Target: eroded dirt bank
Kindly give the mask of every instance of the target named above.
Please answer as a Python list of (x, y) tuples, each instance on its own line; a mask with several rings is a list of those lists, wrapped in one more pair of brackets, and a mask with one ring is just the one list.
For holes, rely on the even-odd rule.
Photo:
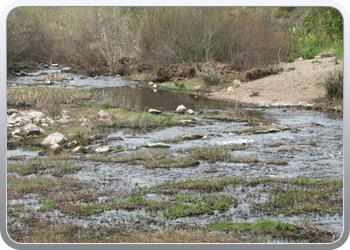
[[(229, 92), (227, 88), (220, 89), (211, 93), (210, 98), (231, 101), (237, 101), (245, 103), (254, 104), (261, 106), (313, 106), (317, 105), (316, 100), (325, 96), (326, 93), (324, 88), (319, 84), (331, 73), (343, 69), (343, 62), (333, 57), (328, 57), (326, 58), (322, 58), (307, 60), (297, 60), (292, 63), (282, 63), (278, 66), (284, 69), (280, 73), (268, 76), (255, 80), (246, 82), (242, 82), (238, 84), (232, 84), (233, 90)], [(253, 95), (254, 91), (258, 95)], [(337, 107), (338, 109), (342, 109), (342, 107)]]

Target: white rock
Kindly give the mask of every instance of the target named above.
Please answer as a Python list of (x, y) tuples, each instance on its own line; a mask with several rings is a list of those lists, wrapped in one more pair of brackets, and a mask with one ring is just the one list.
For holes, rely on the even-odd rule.
[(179, 105), (175, 111), (177, 113), (183, 113), (188, 109), (183, 105)]
[(103, 146), (96, 148), (94, 151), (97, 153), (102, 153), (110, 151), (112, 151), (111, 147), (109, 146)]
[(11, 131), (11, 135), (14, 136), (15, 135), (19, 136), (23, 133), (21, 133), (21, 129), (20, 128), (16, 128), (12, 133)]
[(144, 147), (151, 148), (168, 148), (172, 147), (168, 144), (162, 143), (154, 143), (147, 145)]
[(98, 115), (99, 117), (104, 119), (105, 118), (109, 117), (110, 116), (106, 111), (102, 110), (98, 113)]
[(27, 123), (23, 128), (23, 132), (24, 136), (37, 135), (41, 134), (42, 130), (37, 126), (31, 123)]
[(228, 86), (227, 92), (230, 93), (234, 92), (234, 89), (231, 85), (229, 88)]
[(63, 117), (57, 121), (61, 124), (68, 124), (70, 121), (70, 117), (69, 116), (65, 116)]
[(32, 111), (27, 114), (34, 120), (41, 120), (44, 116), (45, 115), (41, 112), (37, 111)]
[(195, 112), (191, 109), (188, 109), (188, 111), (187, 109), (185, 113), (188, 114), (193, 115), (194, 113)]
[(14, 119), (18, 117), (18, 114), (16, 113), (14, 113), (10, 115), (10, 118), (14, 118)]
[(56, 144), (51, 145), (48, 150), (48, 152), (53, 154), (56, 155), (62, 152), (62, 148), (61, 147), (59, 144), (55, 143)]
[(233, 79), (233, 84), (236, 85), (242, 84), (241, 83), (241, 81), (237, 79), (235, 79), (234, 81)]
[(67, 141), (66, 137), (62, 134), (58, 132), (51, 134), (47, 137), (40, 143), (42, 146), (47, 148), (57, 143), (58, 144), (65, 143), (63, 142)]
[(72, 148), (71, 154), (81, 153), (80, 152), (82, 151), (83, 147), (82, 146), (79, 146), (75, 147), (73, 150)]
[(149, 113), (156, 114), (162, 114), (162, 111), (155, 109), (149, 109)]
[(8, 109), (7, 112), (7, 114), (11, 116), (12, 114), (17, 113), (18, 113), (18, 110), (16, 109)]

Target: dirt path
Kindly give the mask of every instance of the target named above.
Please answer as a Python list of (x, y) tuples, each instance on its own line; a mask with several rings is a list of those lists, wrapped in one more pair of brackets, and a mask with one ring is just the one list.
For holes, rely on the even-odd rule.
[[(308, 60), (303, 60), (299, 59), (292, 63), (281, 63), (279, 66), (283, 67), (283, 72), (279, 74), (266, 77), (252, 81), (231, 85), (231, 92), (227, 88), (215, 91), (211, 94), (210, 98), (215, 99), (237, 101), (250, 104), (255, 104), (265, 106), (315, 106), (315, 98), (323, 97), (325, 94), (325, 89), (319, 84), (329, 73), (339, 69), (343, 69), (343, 61), (338, 59), (338, 64), (335, 63), (335, 57), (329, 57), (327, 58), (323, 58)], [(259, 94), (255, 96), (250, 95), (255, 92)]]

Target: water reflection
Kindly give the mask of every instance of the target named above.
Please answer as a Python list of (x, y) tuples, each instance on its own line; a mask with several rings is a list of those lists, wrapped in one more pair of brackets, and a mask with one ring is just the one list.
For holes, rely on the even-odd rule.
[(120, 87), (112, 87), (102, 88), (91, 90), (99, 103), (109, 103), (120, 107), (140, 110), (143, 111), (152, 108), (158, 109), (162, 111), (174, 111), (178, 105), (183, 104), (189, 109), (192, 109), (197, 112), (204, 109), (232, 109), (235, 107), (235, 103), (230, 103), (209, 99), (202, 96), (196, 96), (192, 94), (176, 93), (163, 90), (159, 90), (155, 91), (149, 88), (139, 88), (131, 86), (124, 86)]

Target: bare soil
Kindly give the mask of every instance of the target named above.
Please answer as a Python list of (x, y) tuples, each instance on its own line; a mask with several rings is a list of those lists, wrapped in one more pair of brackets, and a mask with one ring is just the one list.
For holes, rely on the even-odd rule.
[[(297, 59), (294, 63), (282, 63), (276, 66), (284, 70), (282, 72), (252, 81), (231, 84), (230, 92), (227, 87), (215, 90), (211, 93), (210, 98), (222, 100), (235, 101), (250, 104), (255, 104), (261, 106), (310, 106), (321, 105), (315, 101), (324, 97), (326, 93), (324, 88), (320, 83), (332, 72), (343, 69), (343, 60), (338, 60), (334, 57), (320, 58), (308, 60)], [(335, 107), (338, 109), (342, 109), (342, 107)]]

